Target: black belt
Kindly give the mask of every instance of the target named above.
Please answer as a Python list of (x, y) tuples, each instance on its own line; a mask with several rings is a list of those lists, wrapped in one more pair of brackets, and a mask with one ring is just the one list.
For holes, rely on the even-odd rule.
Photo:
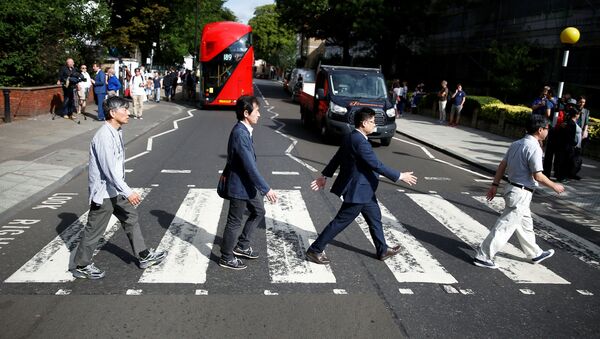
[(533, 193), (535, 190), (526, 186), (516, 183), (510, 182), (509, 180), (509, 183), (513, 186), (517, 187), (518, 188), (524, 189), (528, 191)]

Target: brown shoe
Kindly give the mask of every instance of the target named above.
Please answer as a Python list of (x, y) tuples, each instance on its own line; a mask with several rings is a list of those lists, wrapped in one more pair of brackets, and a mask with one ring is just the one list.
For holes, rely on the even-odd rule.
[(379, 256), (379, 260), (381, 260), (383, 261), (399, 253), (400, 251), (400, 245), (399, 245), (392, 247), (388, 247), (387, 251), (383, 254), (384, 255)]
[(309, 251), (306, 252), (306, 256), (309, 261), (313, 262), (318, 264), (325, 265), (330, 263), (330, 261), (326, 256), (324, 252), (320, 253), (313, 252), (309, 250)]

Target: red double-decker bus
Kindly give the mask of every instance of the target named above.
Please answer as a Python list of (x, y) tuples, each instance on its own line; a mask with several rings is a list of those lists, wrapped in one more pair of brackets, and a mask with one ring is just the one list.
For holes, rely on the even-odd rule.
[(217, 22), (206, 24), (202, 33), (200, 49), (201, 77), (201, 85), (202, 101), (204, 106), (222, 106), (235, 105), (237, 99), (242, 95), (253, 95), (253, 74), (254, 54), (252, 44), (252, 28), (244, 24), (233, 22)]

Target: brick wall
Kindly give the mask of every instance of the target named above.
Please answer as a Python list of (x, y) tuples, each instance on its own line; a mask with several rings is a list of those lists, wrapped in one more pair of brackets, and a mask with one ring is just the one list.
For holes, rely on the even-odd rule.
[[(62, 86), (56, 85), (50, 86), (28, 87), (6, 87), (0, 88), (0, 117), (4, 118), (5, 102), (3, 94), (4, 89), (10, 90), (10, 112), (13, 119), (25, 119), (40, 115), (59, 112), (62, 108), (63, 96)], [(93, 103), (93, 93), (90, 89), (88, 97), (88, 105)]]

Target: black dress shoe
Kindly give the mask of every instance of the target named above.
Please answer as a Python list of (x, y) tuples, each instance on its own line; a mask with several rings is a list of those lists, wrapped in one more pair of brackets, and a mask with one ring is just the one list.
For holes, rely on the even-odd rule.
[(399, 253), (401, 248), (400, 245), (396, 245), (398, 246), (390, 247), (389, 247), (383, 255), (379, 256), (379, 260), (385, 260)]
[(313, 262), (318, 264), (325, 265), (330, 263), (330, 261), (326, 256), (324, 252), (320, 253), (313, 252), (309, 250), (309, 251), (306, 252), (306, 256), (309, 261)]

